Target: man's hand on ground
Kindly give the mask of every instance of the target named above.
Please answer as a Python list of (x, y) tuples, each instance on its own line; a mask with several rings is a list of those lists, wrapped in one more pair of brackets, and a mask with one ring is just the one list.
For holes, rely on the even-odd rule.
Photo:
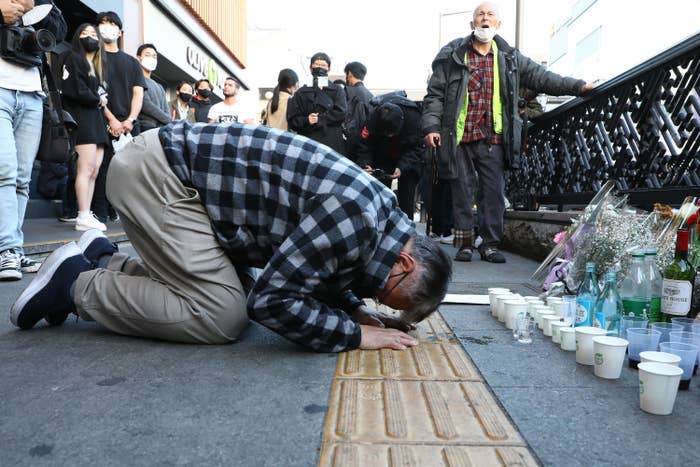
[(361, 325), (361, 338), (360, 349), (369, 350), (387, 348), (401, 350), (417, 345), (418, 341), (413, 337), (396, 329), (385, 328), (381, 328), (369, 325)]
[(406, 332), (416, 329), (414, 325), (405, 322), (394, 316), (379, 312), (371, 309), (363, 305), (357, 308), (353, 314), (353, 315), (361, 325), (373, 326), (381, 328), (391, 328)]

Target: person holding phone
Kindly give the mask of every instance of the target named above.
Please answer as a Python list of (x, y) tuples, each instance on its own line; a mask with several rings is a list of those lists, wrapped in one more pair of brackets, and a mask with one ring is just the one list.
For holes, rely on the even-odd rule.
[(75, 189), (78, 207), (78, 215), (76, 220), (75, 229), (81, 231), (92, 229), (106, 230), (106, 226), (96, 218), (90, 210), (96, 180), (103, 157), (105, 145), (109, 142), (107, 124), (102, 110), (108, 101), (106, 87), (103, 78), (103, 44), (95, 27), (88, 23), (84, 23), (77, 28), (71, 43), (72, 51), (66, 58), (62, 71), (62, 102), (64, 107), (73, 117), (77, 124), (76, 136), (77, 170)]

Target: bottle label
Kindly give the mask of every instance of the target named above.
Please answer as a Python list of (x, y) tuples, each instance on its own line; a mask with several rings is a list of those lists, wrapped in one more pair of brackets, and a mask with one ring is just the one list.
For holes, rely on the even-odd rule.
[(607, 329), (606, 324), (605, 312), (596, 312), (595, 315), (595, 319), (593, 325), (595, 327), (597, 327), (603, 329)]
[(679, 316), (683, 316), (687, 315), (690, 309), (692, 290), (692, 285), (690, 281), (667, 279), (663, 279), (661, 309), (662, 313)]
[(648, 317), (650, 304), (648, 300), (644, 298), (631, 298), (627, 299), (623, 298), (622, 303), (623, 305), (624, 315), (627, 316), (633, 315), (639, 317), (643, 317), (646, 312)]
[(593, 303), (591, 300), (586, 300), (578, 299), (576, 305), (576, 310), (575, 321), (574, 326), (590, 326), (590, 313)]

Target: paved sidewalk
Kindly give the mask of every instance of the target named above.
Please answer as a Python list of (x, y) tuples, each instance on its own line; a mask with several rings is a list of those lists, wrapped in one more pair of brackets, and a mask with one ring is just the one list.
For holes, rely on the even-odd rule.
[[(40, 327), (31, 331), (18, 331), (9, 322), (9, 307), (32, 277), (28, 275), (20, 282), (0, 283), (0, 393), (0, 432), (2, 465), (22, 466), (169, 465), (316, 466), (338, 355), (311, 353), (252, 323), (239, 342), (225, 346), (192, 346), (116, 336), (91, 323), (70, 321), (58, 328)], [(594, 377), (591, 368), (575, 364), (573, 353), (565, 353), (539, 336), (529, 347), (514, 343), (508, 330), (491, 317), (486, 306), (444, 306), (441, 313), (528, 444), (544, 465), (693, 465), (700, 456), (700, 448), (687, 437), (700, 423), (700, 378), (693, 381), (690, 391), (680, 393), (672, 417), (649, 416), (639, 410), (636, 372), (625, 368), (620, 381), (604, 381)], [(482, 293), (497, 283), (527, 294), (534, 294), (536, 287), (527, 280), (537, 263), (506, 253), (508, 263), (500, 266), (484, 262), (455, 263), (452, 292)]]

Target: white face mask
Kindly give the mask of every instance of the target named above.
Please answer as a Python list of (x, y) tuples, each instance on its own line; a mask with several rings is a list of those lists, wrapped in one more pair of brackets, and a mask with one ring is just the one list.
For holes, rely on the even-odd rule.
[(474, 35), (479, 42), (486, 43), (490, 42), (494, 37), (496, 33), (496, 28), (486, 28), (476, 27), (474, 30)]
[(103, 24), (98, 27), (101, 36), (106, 43), (112, 43), (118, 40), (120, 31), (118, 27), (106, 24)]
[(155, 70), (157, 66), (157, 59), (153, 57), (143, 57), (141, 60), (141, 66), (148, 71), (151, 72)]

